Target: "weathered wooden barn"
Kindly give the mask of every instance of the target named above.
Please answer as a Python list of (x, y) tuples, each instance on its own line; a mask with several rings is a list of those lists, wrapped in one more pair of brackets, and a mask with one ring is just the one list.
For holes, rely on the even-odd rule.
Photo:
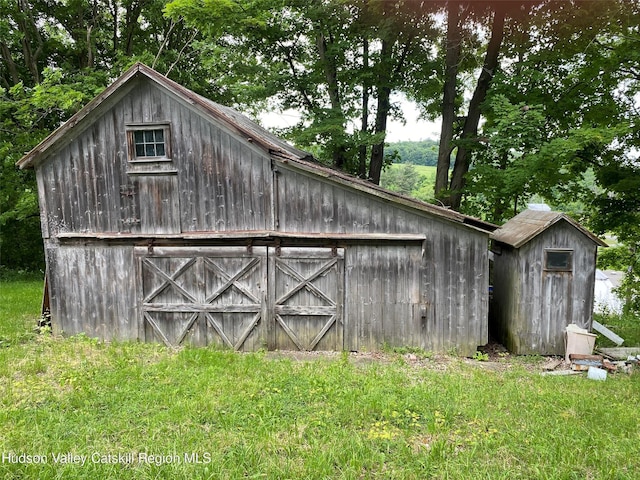
[(141, 64), (137, 64), (18, 162), (20, 167), (36, 168), (47, 268), (49, 300), (54, 331), (110, 339), (136, 339), (178, 345), (186, 342), (198, 345), (217, 344), (239, 350), (278, 349), (373, 351), (387, 346), (412, 346), (437, 351), (455, 348), (467, 355), (488, 341), (488, 242), (492, 224), (401, 196), (322, 165), (233, 110), (203, 98)]
[(607, 245), (565, 214), (547, 211), (524, 210), (491, 234), (493, 245), (493, 296), (491, 312), (491, 332), (514, 354), (563, 355), (565, 350), (564, 335), (566, 326), (573, 323), (590, 330), (592, 322), (597, 247)]

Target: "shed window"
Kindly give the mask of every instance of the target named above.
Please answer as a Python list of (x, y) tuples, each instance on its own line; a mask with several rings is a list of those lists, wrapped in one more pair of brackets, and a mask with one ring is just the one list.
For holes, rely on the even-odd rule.
[(142, 125), (128, 125), (127, 129), (129, 148), (129, 160), (132, 162), (150, 162), (167, 161), (171, 159), (169, 142), (170, 134), (169, 126), (165, 124), (144, 124)]
[(573, 250), (545, 250), (545, 269), (553, 271), (572, 271), (573, 265), (572, 267), (573, 254)]

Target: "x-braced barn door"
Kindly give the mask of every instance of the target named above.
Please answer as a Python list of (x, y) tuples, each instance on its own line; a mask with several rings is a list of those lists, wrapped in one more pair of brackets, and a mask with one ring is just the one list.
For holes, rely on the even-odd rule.
[(141, 325), (140, 338), (150, 341), (157, 340), (173, 347), (186, 342), (197, 345), (217, 344), (237, 350), (256, 350), (266, 345), (266, 307), (267, 249), (263, 247), (248, 248), (242, 247), (156, 247), (151, 250), (141, 247), (136, 249), (139, 261)]
[(283, 248), (269, 248), (269, 296), (273, 319), (273, 348), (278, 349), (319, 350), (343, 350), (343, 319), (344, 249), (318, 248)]
[(139, 247), (135, 250), (138, 257), (139, 279), (140, 338), (147, 341), (160, 341), (171, 347), (186, 343), (201, 345), (216, 344), (237, 350), (254, 351), (266, 346), (271, 349), (328, 350), (343, 350), (343, 315), (344, 249), (322, 248), (211, 247)]

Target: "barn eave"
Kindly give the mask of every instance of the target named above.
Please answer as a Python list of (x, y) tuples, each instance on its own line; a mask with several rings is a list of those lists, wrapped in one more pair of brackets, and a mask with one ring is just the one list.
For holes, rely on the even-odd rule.
[(273, 159), (285, 168), (294, 168), (315, 176), (337, 183), (344, 187), (368, 194), (385, 201), (416, 211), (453, 223), (487, 234), (496, 230), (498, 226), (482, 220), (462, 214), (453, 210), (424, 202), (389, 190), (365, 180), (348, 174), (316, 162), (293, 157), (285, 158), (278, 156)]
[(218, 120), (235, 134), (249, 143), (259, 146), (266, 152), (271, 152), (279, 154), (287, 158), (310, 159), (311, 155), (293, 147), (232, 109), (218, 104), (203, 97), (182, 86), (143, 64), (138, 62), (130, 68), (75, 114), (19, 160), (16, 164), (20, 169), (32, 168), (41, 162), (61, 145), (77, 135), (82, 126), (87, 127), (91, 124), (91, 118), (98, 109), (118, 100), (124, 96), (129, 90), (135, 86), (135, 80), (141, 78), (147, 78), (171, 93), (191, 108), (202, 113), (207, 117)]

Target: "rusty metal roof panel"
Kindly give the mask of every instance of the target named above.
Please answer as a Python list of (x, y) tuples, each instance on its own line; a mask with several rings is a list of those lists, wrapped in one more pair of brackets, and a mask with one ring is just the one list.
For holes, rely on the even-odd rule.
[(560, 212), (532, 210), (528, 209), (515, 216), (491, 234), (491, 238), (496, 241), (509, 245), (515, 248), (519, 248), (553, 225), (560, 221), (566, 221), (583, 234), (599, 246), (608, 246), (601, 240), (570, 217), (565, 214)]

